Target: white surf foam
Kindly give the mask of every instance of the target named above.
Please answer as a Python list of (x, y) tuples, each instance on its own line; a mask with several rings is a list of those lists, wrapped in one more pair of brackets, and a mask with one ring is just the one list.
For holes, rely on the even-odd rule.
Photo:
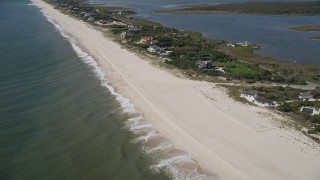
[[(160, 141), (159, 144), (151, 148), (146, 147), (148, 140), (154, 137), (162, 137), (162, 139), (166, 139), (157, 133), (153, 125), (145, 120), (142, 116), (140, 112), (136, 111), (134, 105), (130, 103), (130, 100), (124, 97), (120, 94), (116, 92), (112, 86), (108, 85), (107, 80), (105, 74), (99, 66), (99, 65), (90, 55), (86, 53), (80, 48), (76, 45), (76, 41), (71, 37), (65, 34), (60, 26), (54, 22), (50, 16), (43, 10), (37, 6), (45, 16), (50, 23), (51, 23), (58, 29), (62, 36), (66, 38), (70, 43), (72, 47), (79, 57), (80, 60), (91, 68), (97, 78), (101, 81), (101, 85), (109, 90), (111, 94), (115, 96), (120, 105), (123, 110), (123, 112), (133, 116), (132, 118), (128, 119), (128, 127), (133, 133), (138, 134), (142, 132), (144, 133), (135, 139), (138, 141), (144, 140), (145, 144), (144, 149), (147, 154), (152, 154), (157, 153), (161, 154), (173, 148), (174, 145), (171, 141), (167, 140)], [(208, 176), (197, 172), (198, 165), (194, 162), (190, 156), (183, 153), (182, 154), (178, 154), (168, 158), (158, 160), (156, 164), (149, 168), (157, 172), (163, 169), (169, 174), (176, 180), (184, 179), (193, 180), (202, 180), (207, 179)], [(194, 168), (187, 170), (180, 167), (190, 166), (191, 163)]]
[(198, 165), (194, 162), (189, 154), (178, 154), (180, 155), (175, 155), (171, 157), (161, 159), (158, 163), (152, 166), (151, 165), (151, 170), (157, 171), (161, 169), (165, 169), (163, 170), (168, 171), (173, 175), (173, 179), (178, 179), (197, 180), (201, 180), (206, 178), (206, 175), (197, 173), (197, 171)]

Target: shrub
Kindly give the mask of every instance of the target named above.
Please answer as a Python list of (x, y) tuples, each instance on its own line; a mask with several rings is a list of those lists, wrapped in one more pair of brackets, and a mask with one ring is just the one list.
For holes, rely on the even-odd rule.
[(294, 108), (289, 105), (291, 104), (285, 103), (282, 105), (277, 107), (278, 110), (284, 112), (293, 112), (294, 110)]
[(309, 120), (311, 123), (316, 123), (320, 124), (320, 115), (314, 115), (310, 117)]

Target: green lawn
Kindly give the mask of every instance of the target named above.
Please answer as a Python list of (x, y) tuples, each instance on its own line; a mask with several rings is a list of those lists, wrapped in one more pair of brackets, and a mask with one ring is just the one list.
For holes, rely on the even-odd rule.
[(236, 64), (236, 68), (231, 68), (228, 70), (232, 71), (229, 73), (233, 75), (244, 76), (253, 75), (253, 70), (249, 68), (242, 64)]
[(215, 62), (214, 61), (213, 66), (224, 66), (226, 69), (226, 73), (232, 76), (253, 76), (254, 72), (252, 69), (241, 63), (234, 62), (230, 62), (224, 63)]

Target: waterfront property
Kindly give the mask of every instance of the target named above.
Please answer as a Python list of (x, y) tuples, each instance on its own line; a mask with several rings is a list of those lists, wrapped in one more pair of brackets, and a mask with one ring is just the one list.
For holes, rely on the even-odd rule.
[(152, 45), (148, 48), (147, 49), (148, 51), (152, 53), (159, 53), (159, 54), (167, 52), (165, 50), (165, 48), (162, 48), (156, 45)]
[(256, 96), (257, 98), (258, 95), (256, 91), (243, 91), (240, 96), (241, 97), (245, 98), (246, 99), (251, 102), (253, 102)]
[(271, 107), (275, 108), (277, 106), (275, 101), (272, 101), (272, 100), (257, 96), (256, 98), (255, 96), (254, 102), (255, 104), (261, 107)]
[(243, 91), (240, 96), (241, 97), (246, 99), (250, 102), (252, 102), (257, 105), (261, 107), (271, 107), (275, 108), (277, 106), (275, 101), (262, 97), (260, 97), (256, 91)]
[(208, 61), (198, 60), (196, 63), (197, 66), (198, 64), (198, 69), (204, 71), (212, 70), (213, 69), (212, 62), (213, 61)]
[(130, 32), (125, 32), (125, 31), (121, 33), (120, 32), (120, 37), (124, 39), (127, 38), (133, 37), (134, 35), (134, 34)]

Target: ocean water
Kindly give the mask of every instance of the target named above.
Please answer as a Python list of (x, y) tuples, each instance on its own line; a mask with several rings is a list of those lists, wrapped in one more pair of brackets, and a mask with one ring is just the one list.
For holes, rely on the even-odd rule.
[[(310, 40), (309, 38), (316, 35), (320, 35), (320, 32), (300, 32), (294, 31), (287, 29), (290, 27), (305, 25), (320, 25), (320, 16), (279, 17), (271, 16), (238, 15), (218, 14), (209, 14), (205, 15), (197, 14), (186, 15), (180, 14), (160, 14), (152, 13), (153, 10), (175, 8), (182, 5), (189, 4), (196, 4), (207, 3), (211, 4), (220, 3), (237, 3), (250, 1), (252, 0), (164, 0), (90, 0), (91, 3), (96, 3), (114, 6), (134, 7), (138, 13), (137, 17), (161, 23), (166, 26), (183, 30), (189, 30), (201, 32), (208, 38), (231, 41), (231, 42), (248, 41), (262, 46), (262, 48), (255, 53), (265, 56), (272, 57), (283, 61), (312, 64), (320, 64), (320, 41), (316, 40)], [(273, 2), (275, 1), (284, 2), (288, 0), (255, 0), (255, 2)], [(293, 1), (302, 1), (300, 0), (290, 0)]]
[(65, 35), (59, 30), (59, 26), (55, 25), (35, 6), (29, 0), (0, 0), (0, 139), (0, 180), (41, 179), (73, 179), (144, 180), (183, 179), (187, 177), (191, 179), (204, 179), (205, 175), (194, 172), (197, 166), (192, 160), (188, 153), (172, 148), (172, 142), (160, 136), (154, 129), (152, 125), (134, 110), (134, 106), (126, 99), (114, 91), (107, 83), (108, 75), (102, 73), (94, 59), (77, 47), (71, 38)]

